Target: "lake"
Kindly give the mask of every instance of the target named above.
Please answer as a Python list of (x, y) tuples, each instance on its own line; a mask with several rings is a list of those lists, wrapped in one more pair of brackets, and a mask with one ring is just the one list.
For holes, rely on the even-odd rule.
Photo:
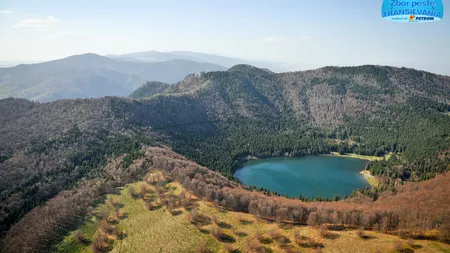
[(301, 194), (306, 197), (333, 197), (337, 195), (343, 197), (345, 194), (350, 195), (353, 190), (370, 186), (364, 177), (360, 173), (368, 162), (364, 160), (331, 156), (308, 156), (297, 158), (272, 158), (268, 159), (254, 160), (247, 162), (239, 169), (234, 174), (244, 185), (253, 185), (260, 187), (293, 197), (297, 197)]

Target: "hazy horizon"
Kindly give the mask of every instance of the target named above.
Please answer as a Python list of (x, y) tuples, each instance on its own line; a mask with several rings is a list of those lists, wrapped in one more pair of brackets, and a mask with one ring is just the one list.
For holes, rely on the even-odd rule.
[[(224, 2), (220, 1), (195, 0), (187, 2), (182, 0), (152, 1), (131, 0), (126, 2), (118, 1), (89, 1), (63, 2), (54, 0), (34, 1), (18, 1), (7, 0), (0, 3), (0, 33), (2, 37), (2, 46), (0, 50), (0, 62), (42, 62), (85, 53), (95, 53), (100, 55), (119, 54), (148, 51), (187, 51), (211, 54), (248, 60), (277, 63), (290, 70), (314, 69), (325, 66), (352, 66), (370, 64), (414, 68), (450, 76), (450, 51), (447, 44), (450, 38), (448, 31), (450, 21), (444, 17), (443, 21), (420, 24), (396, 23), (381, 19), (381, 0), (365, 1), (350, 0), (338, 3), (332, 0), (314, 1), (290, 1), (251, 0), (243, 2), (232, 0)], [(444, 6), (449, 4), (450, 0), (444, 0)]]

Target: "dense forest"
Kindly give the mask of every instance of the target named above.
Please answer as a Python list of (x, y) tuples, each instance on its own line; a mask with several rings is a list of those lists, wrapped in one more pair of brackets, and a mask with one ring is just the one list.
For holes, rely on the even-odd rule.
[[(186, 79), (158, 94), (146, 99), (116, 98), (65, 100), (41, 104), (19, 99), (0, 99), (0, 187), (0, 237), (12, 241), (25, 227), (23, 219), (43, 211), (37, 207), (49, 204), (57, 206), (59, 202), (51, 202), (67, 191), (88, 207), (105, 192), (138, 178), (148, 168), (149, 159), (144, 150), (148, 146), (168, 147), (200, 165), (221, 173), (219, 185), (196, 175), (200, 172), (186, 170), (179, 177), (180, 183), (190, 179), (186, 186), (198, 195), (240, 211), (255, 213), (267, 218), (276, 216), (276, 208), (269, 212), (260, 210), (266, 201), (273, 202), (270, 196), (259, 195), (265, 201), (252, 205), (242, 199), (247, 191), (231, 180), (233, 173), (244, 160), (253, 157), (298, 156), (335, 152), (382, 156), (392, 151), (390, 159), (368, 163), (367, 169), (383, 179), (379, 189), (367, 189), (359, 191), (371, 198), (355, 193), (351, 198), (336, 202), (304, 202), (292, 200), (293, 205), (300, 205), (303, 214), (298, 222), (312, 224), (328, 222), (329, 218), (309, 220), (318, 215), (325, 217), (320, 205), (330, 205), (328, 216), (336, 209), (343, 215), (348, 211), (355, 212), (355, 217), (349, 216), (335, 221), (359, 227), (365, 208), (358, 201), (378, 203), (379, 213), (373, 213), (367, 227), (389, 223), (385, 229), (409, 228), (405, 220), (387, 221), (385, 217), (400, 217), (407, 205), (399, 211), (390, 203), (391, 211), (381, 212), (384, 193), (397, 193), (408, 181), (412, 183), (430, 179), (450, 170), (450, 119), (449, 114), (450, 78), (412, 69), (372, 66), (350, 67), (346, 68), (330, 67), (308, 71), (277, 74), (245, 65), (238, 65), (226, 71), (189, 75)], [(433, 221), (423, 225), (424, 229), (442, 226), (442, 212), (436, 210)], [(419, 220), (433, 212), (423, 209), (414, 220)], [(67, 220), (68, 226), (84, 211), (77, 213), (68, 212), (72, 218)], [(148, 166), (133, 167), (133, 162), (142, 158)], [(222, 184), (234, 189), (232, 193), (227, 191), (219, 193)], [(53, 231), (57, 225), (49, 221), (48, 229)], [(113, 160), (117, 166), (116, 170), (109, 166)], [(445, 182), (446, 178), (438, 178), (437, 182)], [(286, 199), (275, 197), (281, 203)], [(173, 166), (167, 170), (173, 174)]]
[[(379, 156), (392, 152), (396, 154), (391, 161), (371, 162), (367, 168), (376, 175), (411, 181), (425, 180), (448, 170), (450, 142), (450, 117), (445, 113), (449, 110), (448, 99), (450, 97), (448, 80), (442, 84), (443, 88), (435, 84), (436, 76), (423, 72), (383, 67), (367, 66), (352, 68), (326, 68), (319, 71), (330, 71), (338, 77), (324, 78), (313, 77), (311, 81), (312, 87), (301, 87), (298, 96), (304, 100), (297, 103), (289, 103), (292, 98), (279, 82), (280, 77), (265, 71), (245, 66), (237, 66), (226, 72), (212, 72), (198, 78), (196, 83), (189, 85), (195, 87), (201, 84), (203, 79), (213, 83), (209, 88), (199, 93), (216, 101), (210, 110), (214, 113), (217, 121), (207, 118), (191, 123), (202, 126), (206, 122), (214, 122), (216, 131), (212, 133), (191, 127), (180, 132), (180, 124), (161, 129), (173, 137), (170, 141), (172, 147), (177, 151), (207, 167), (217, 170), (230, 177), (241, 161), (247, 157), (299, 156), (335, 152)], [(406, 84), (394, 85), (396, 78), (404, 77), (406, 71), (416, 89), (405, 90), (402, 86)], [(281, 74), (282, 79), (289, 77), (299, 83), (307, 79), (302, 72)], [(358, 84), (350, 78), (348, 74), (361, 75), (367, 83), (375, 83), (379, 86)], [(317, 85), (328, 96), (322, 96), (306, 89), (313, 89)], [(340, 104), (345, 104), (345, 100), (349, 100), (352, 106), (343, 106), (347, 111), (341, 111)], [(173, 92), (180, 94), (176, 87), (172, 87)], [(435, 89), (443, 91), (438, 97)], [(142, 122), (142, 114), (136, 121)], [(323, 118), (327, 123), (321, 124)], [(187, 101), (186, 105), (195, 102)], [(208, 109), (207, 100), (204, 104)]]

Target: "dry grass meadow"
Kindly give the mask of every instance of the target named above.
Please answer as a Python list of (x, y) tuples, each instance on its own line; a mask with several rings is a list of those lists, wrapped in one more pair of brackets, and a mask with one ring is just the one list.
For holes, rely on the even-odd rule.
[(118, 194), (108, 195), (106, 200), (91, 211), (85, 222), (76, 230), (67, 235), (54, 251), (61, 252), (109, 252), (114, 253), (187, 252), (337, 252), (347, 253), (351, 252), (366, 253), (387, 252), (450, 252), (450, 245), (429, 241), (402, 239), (398, 237), (374, 232), (357, 230), (345, 230), (337, 231), (325, 226), (316, 228), (305, 226), (296, 226), (257, 219), (254, 215), (224, 210), (212, 203), (201, 200), (191, 195), (178, 183), (166, 177), (158, 170), (148, 175), (144, 181), (135, 183), (122, 188)]

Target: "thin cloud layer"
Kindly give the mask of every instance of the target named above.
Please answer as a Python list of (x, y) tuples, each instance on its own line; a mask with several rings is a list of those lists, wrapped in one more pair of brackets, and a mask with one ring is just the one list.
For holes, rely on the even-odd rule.
[(11, 14), (12, 12), (12, 10), (0, 10), (0, 14)]
[(52, 25), (59, 21), (58, 19), (52, 16), (49, 16), (43, 19), (38, 19), (34, 18), (26, 19), (20, 21), (15, 25), (12, 27), (17, 28), (22, 28), (26, 30), (31, 29), (31, 30), (40, 31), (46, 31), (50, 30)]
[(266, 37), (262, 38), (259, 40), (260, 42), (269, 43), (281, 43), (295, 41), (310, 39), (312, 37), (308, 36), (296, 36), (294, 37)]
[(62, 31), (64, 32), (59, 32), (58, 35), (65, 36), (85, 36), (86, 34), (81, 32), (67, 31)]

